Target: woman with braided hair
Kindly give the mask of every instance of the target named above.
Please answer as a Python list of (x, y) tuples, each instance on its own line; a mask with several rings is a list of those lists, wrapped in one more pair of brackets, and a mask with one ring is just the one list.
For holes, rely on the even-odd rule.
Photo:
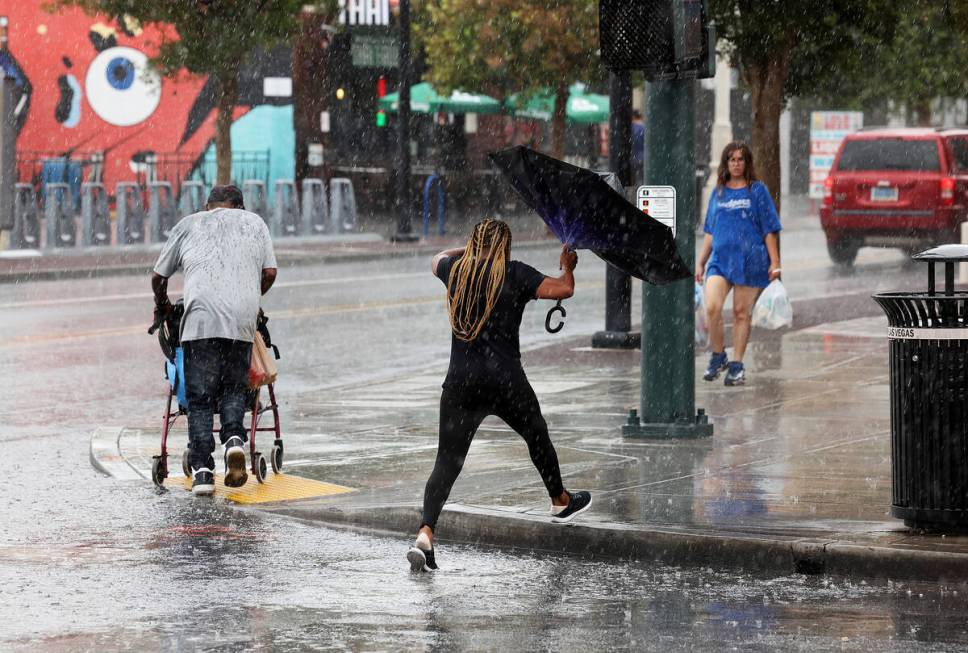
[(485, 417), (496, 414), (526, 441), (532, 462), (540, 474), (551, 499), (552, 522), (567, 522), (592, 505), (589, 492), (568, 492), (563, 487), (558, 461), (538, 401), (521, 365), (518, 334), (525, 305), (533, 299), (565, 299), (573, 295), (577, 254), (563, 246), (560, 257), (561, 276), (549, 278), (528, 265), (510, 258), (511, 231), (505, 222), (488, 218), (476, 224), (466, 246), (441, 252), (432, 259), (432, 272), (446, 285), (448, 312), (452, 334), (451, 356), (440, 402), (439, 444), (435, 464), (425, 489), (422, 520), (415, 545), (407, 553), (413, 571), (436, 570), (433, 537), (439, 515), (460, 472), (475, 433)]

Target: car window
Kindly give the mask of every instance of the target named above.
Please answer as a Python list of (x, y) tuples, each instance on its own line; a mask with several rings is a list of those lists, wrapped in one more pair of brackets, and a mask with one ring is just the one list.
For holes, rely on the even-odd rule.
[(845, 144), (837, 166), (838, 171), (908, 170), (913, 171), (940, 171), (940, 165), (937, 140), (915, 140), (894, 138), (886, 139), (866, 139), (848, 140)]
[(968, 139), (964, 138), (953, 138), (949, 140), (951, 152), (955, 160), (956, 166), (959, 171), (968, 171)]

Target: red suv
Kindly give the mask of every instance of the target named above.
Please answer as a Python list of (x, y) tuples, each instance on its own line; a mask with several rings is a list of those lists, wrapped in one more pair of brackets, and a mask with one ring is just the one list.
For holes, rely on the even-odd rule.
[(826, 181), (820, 216), (831, 259), (838, 264), (851, 266), (861, 246), (899, 247), (911, 251), (943, 243), (960, 242), (960, 225), (968, 216), (968, 130), (918, 128), (865, 129), (847, 136), (842, 143)]

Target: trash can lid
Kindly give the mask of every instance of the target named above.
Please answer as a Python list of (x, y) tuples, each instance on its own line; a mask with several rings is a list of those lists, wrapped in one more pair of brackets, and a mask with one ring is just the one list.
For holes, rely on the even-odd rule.
[(929, 249), (912, 256), (912, 260), (926, 261), (930, 262), (935, 261), (945, 262), (968, 261), (968, 244), (946, 244)]

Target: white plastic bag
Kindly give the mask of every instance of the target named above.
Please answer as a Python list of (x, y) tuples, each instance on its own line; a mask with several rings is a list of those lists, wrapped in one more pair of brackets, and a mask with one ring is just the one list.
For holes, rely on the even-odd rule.
[(793, 309), (788, 295), (785, 288), (779, 280), (774, 280), (760, 295), (754, 307), (752, 314), (752, 326), (772, 330), (793, 326)]
[(700, 348), (705, 348), (708, 344), (708, 338), (709, 334), (708, 327), (706, 320), (706, 314), (703, 289), (702, 285), (696, 283), (694, 292), (695, 326), (695, 345)]

